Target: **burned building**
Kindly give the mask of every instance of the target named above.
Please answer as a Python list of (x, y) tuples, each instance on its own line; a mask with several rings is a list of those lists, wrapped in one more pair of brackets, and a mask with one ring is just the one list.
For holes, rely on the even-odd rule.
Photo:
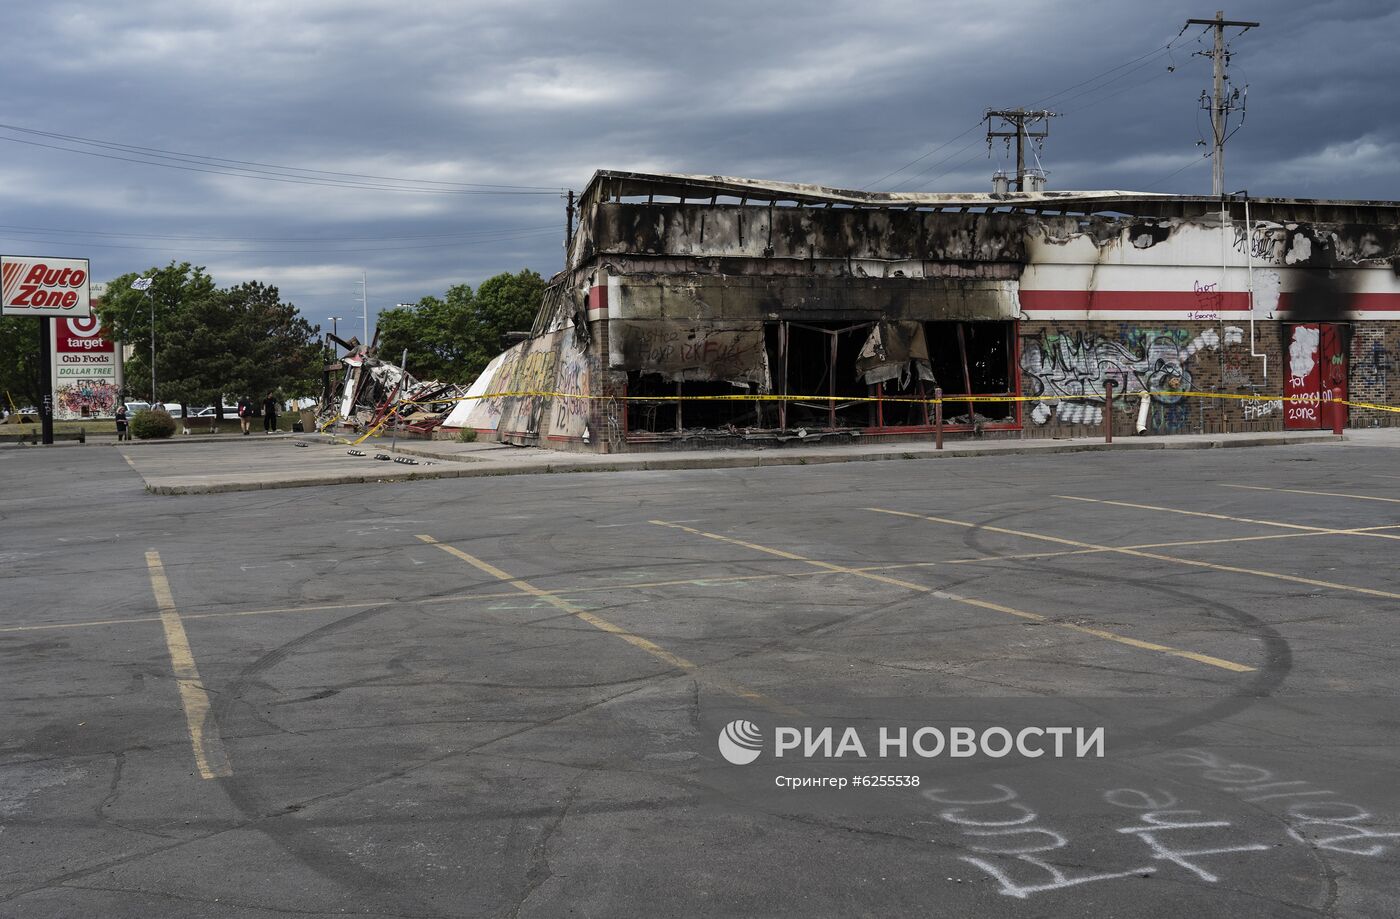
[(597, 172), (580, 198), (566, 269), (553, 279), (529, 338), (495, 359), (443, 427), (470, 428), (501, 441), (607, 451), (707, 444), (928, 436), (936, 420), (935, 390), (941, 390), (944, 431), (991, 436), (1064, 436), (1101, 430), (1105, 408), (1127, 434), (1141, 416), (1148, 433), (1330, 427), (1336, 410), (1352, 425), (1395, 424), (1398, 415), (1375, 406), (1399, 403), (1400, 309), (1400, 203), (1228, 198), (1118, 192), (1038, 192), (994, 194), (870, 193), (737, 178)]

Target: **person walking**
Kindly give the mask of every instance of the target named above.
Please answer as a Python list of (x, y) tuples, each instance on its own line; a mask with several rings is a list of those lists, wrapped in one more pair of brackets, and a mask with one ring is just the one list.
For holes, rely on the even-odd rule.
[(263, 403), (263, 421), (265, 433), (271, 434), (277, 432), (277, 412), (278, 404), (274, 394), (269, 392)]
[(119, 442), (124, 441), (129, 439), (127, 406), (123, 401), (116, 409), (114, 417), (117, 435)]
[(240, 398), (237, 406), (240, 425), (242, 435), (249, 435), (250, 431), (251, 417), (253, 413), (253, 405), (249, 397), (245, 396)]

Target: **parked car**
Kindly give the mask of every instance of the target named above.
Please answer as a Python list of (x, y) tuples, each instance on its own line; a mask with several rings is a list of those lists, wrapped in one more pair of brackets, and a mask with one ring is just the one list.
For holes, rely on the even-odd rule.
[[(201, 408), (198, 412), (192, 412), (192, 417), (216, 417), (218, 413), (217, 409), (213, 406)], [(238, 415), (236, 406), (222, 405), (224, 418), (236, 419)]]
[(134, 416), (138, 412), (150, 410), (151, 406), (150, 402), (127, 401), (126, 404), (128, 412), (128, 417)]

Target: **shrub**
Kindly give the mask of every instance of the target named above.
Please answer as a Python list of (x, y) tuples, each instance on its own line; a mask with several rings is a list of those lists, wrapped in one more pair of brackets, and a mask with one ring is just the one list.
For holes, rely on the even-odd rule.
[(176, 428), (176, 423), (169, 413), (162, 410), (148, 410), (137, 412), (130, 422), (131, 434), (137, 439), (169, 438), (174, 435)]
[(473, 428), (460, 428), (457, 439), (460, 443), (471, 443), (477, 441), (478, 432)]

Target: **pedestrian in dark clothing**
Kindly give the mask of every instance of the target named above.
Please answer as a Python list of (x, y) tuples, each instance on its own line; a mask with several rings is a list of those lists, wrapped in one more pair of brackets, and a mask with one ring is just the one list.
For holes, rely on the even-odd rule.
[(119, 441), (129, 440), (127, 407), (125, 403), (121, 403), (116, 410), (114, 416), (117, 434)]
[(241, 431), (241, 434), (247, 436), (250, 432), (250, 424), (254, 409), (250, 398), (244, 395), (239, 401), (237, 405)]
[(277, 401), (273, 393), (269, 393), (263, 403), (263, 413), (264, 429), (266, 433), (274, 433), (277, 429)]

